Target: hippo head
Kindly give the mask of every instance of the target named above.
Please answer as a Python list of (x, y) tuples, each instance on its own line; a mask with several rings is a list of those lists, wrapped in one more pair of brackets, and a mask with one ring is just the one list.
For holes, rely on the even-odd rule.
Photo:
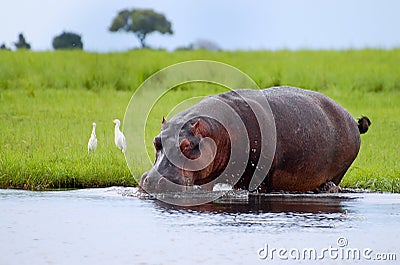
[[(158, 193), (172, 191), (183, 191), (194, 185), (202, 185), (211, 181), (217, 177), (218, 168), (224, 167), (224, 163), (229, 157), (230, 143), (225, 130), (220, 126), (216, 126), (215, 122), (205, 117), (197, 117), (186, 120), (182, 117), (174, 118), (168, 122), (163, 118), (161, 133), (155, 137), (153, 141), (156, 155), (154, 164), (150, 171), (144, 174), (141, 179), (140, 184), (141, 188), (148, 192), (153, 192)], [(222, 152), (229, 152), (223, 156)], [(226, 157), (223, 159), (217, 158), (215, 157)]]

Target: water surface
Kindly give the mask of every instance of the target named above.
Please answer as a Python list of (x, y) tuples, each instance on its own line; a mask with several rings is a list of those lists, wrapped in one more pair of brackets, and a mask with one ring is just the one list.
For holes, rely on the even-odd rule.
[[(270, 264), (271, 261), (286, 264), (294, 261), (306, 264), (310, 262), (308, 256), (305, 259), (295, 255), (306, 249), (315, 249), (320, 257), (325, 248), (338, 249), (338, 254), (351, 248), (359, 250), (372, 249), (369, 257), (376, 258), (376, 254), (396, 253), (395, 259), (400, 260), (400, 248), (398, 244), (400, 236), (400, 196), (396, 194), (365, 193), (324, 195), (297, 194), (250, 195), (242, 192), (229, 194), (213, 203), (190, 207), (172, 206), (154, 199), (138, 199), (134, 188), (113, 188), (42, 192), (12, 190), (0, 190), (0, 264)], [(333, 263), (354, 262), (333, 253), (330, 258), (326, 250), (324, 258), (316, 262)], [(286, 253), (280, 257), (276, 253), (268, 253), (273, 249), (285, 249)], [(356, 262), (362, 264), (366, 262), (364, 257), (356, 258)], [(319, 257), (310, 257), (313, 261)]]

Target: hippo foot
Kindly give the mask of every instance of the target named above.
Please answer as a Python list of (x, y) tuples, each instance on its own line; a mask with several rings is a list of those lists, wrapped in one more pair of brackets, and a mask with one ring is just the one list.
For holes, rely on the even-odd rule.
[(329, 181), (325, 183), (321, 185), (321, 186), (314, 190), (316, 194), (317, 193), (336, 193), (341, 192), (341, 188), (340, 186), (335, 184), (331, 181)]

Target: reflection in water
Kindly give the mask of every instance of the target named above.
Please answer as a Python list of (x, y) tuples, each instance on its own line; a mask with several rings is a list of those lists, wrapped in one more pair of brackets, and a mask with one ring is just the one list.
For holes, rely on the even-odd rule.
[(228, 197), (222, 198), (210, 203), (196, 206), (181, 206), (171, 205), (158, 200), (154, 202), (158, 205), (166, 209), (186, 211), (192, 211), (214, 213), (270, 213), (268, 212), (278, 213), (282, 212), (286, 213), (290, 212), (299, 213), (343, 213), (343, 202), (354, 200), (356, 197), (350, 197), (334, 195), (300, 194), (269, 194), (255, 195), (249, 194), (245, 198), (241, 197), (237, 198), (233, 197)]
[[(0, 264), (98, 264), (269, 264), (271, 260), (260, 260), (256, 252), (267, 244), (272, 248), (301, 249), (313, 247), (319, 250), (326, 247), (335, 246), (338, 238), (345, 238), (349, 243), (349, 248), (368, 248), (378, 252), (400, 253), (398, 246), (400, 215), (400, 194), (338, 194), (334, 195), (312, 194), (284, 194), (250, 195), (245, 192), (232, 192), (212, 203), (191, 207), (181, 207), (165, 204), (158, 200), (146, 199), (141, 200), (136, 188), (114, 188), (47, 192), (38, 192), (7, 190), (0, 190), (0, 243), (1, 249)], [(331, 264), (332, 260), (327, 258), (326, 263)], [(290, 261), (284, 260), (284, 264), (290, 264)]]
[(196, 206), (183, 206), (171, 205), (158, 200), (154, 200), (154, 204), (164, 217), (167, 212), (170, 216), (177, 217), (185, 217), (186, 223), (178, 222), (181, 225), (190, 225), (202, 226), (205, 222), (209, 226), (258, 226), (278, 229), (293, 228), (335, 228), (342, 222), (349, 220), (345, 203), (356, 199), (358, 197), (353, 196), (322, 194), (266, 194), (258, 195), (250, 194), (235, 196), (232, 192), (229, 196), (225, 196), (213, 202)]

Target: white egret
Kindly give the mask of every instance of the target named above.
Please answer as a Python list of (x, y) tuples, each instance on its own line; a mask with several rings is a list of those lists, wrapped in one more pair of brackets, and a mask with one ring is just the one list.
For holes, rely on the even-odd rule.
[(93, 122), (93, 127), (92, 131), (91, 136), (88, 142), (88, 153), (90, 153), (96, 149), (97, 147), (96, 129), (96, 124), (97, 123)]
[(126, 139), (124, 135), (120, 130), (120, 122), (118, 119), (114, 119), (113, 121), (115, 124), (115, 144), (118, 149), (119, 149), (124, 153), (125, 153), (127, 148)]

